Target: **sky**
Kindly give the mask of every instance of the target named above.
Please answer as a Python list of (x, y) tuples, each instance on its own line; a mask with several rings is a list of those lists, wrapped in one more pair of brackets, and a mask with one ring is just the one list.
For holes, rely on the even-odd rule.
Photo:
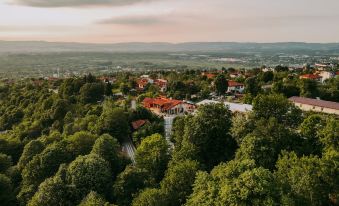
[(148, 42), (170, 42), (174, 43), (187, 42), (315, 42), (339, 42), (339, 0), (0, 0), (0, 40), (17, 41), (83, 42), (88, 43)]

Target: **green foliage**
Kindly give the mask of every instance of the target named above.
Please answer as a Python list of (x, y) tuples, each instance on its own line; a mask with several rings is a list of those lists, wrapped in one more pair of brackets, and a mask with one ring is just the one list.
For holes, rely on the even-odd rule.
[(306, 97), (310, 98), (314, 98), (318, 97), (319, 92), (318, 89), (317, 82), (314, 80), (306, 79), (302, 79), (300, 83), (300, 91), (301, 89), (300, 95)]
[(149, 185), (150, 183), (146, 182), (149, 176), (147, 170), (132, 166), (128, 166), (123, 172), (119, 174), (113, 186), (113, 194), (115, 198), (118, 205), (121, 206), (126, 206), (130, 205), (134, 196), (136, 196), (139, 191)]
[(91, 154), (96, 154), (98, 155), (109, 163), (111, 170), (112, 171), (114, 175), (116, 175), (122, 170), (121, 167), (122, 167), (121, 158), (119, 155), (119, 146), (120, 146), (117, 140), (111, 136), (107, 134), (103, 134), (105, 135), (100, 136), (95, 142), (92, 149)]
[(137, 197), (133, 199), (132, 206), (155, 206), (164, 205), (164, 202), (161, 191), (158, 189), (152, 189), (148, 188), (144, 190), (137, 196)]
[(329, 194), (331, 194), (331, 187), (328, 186), (324, 180), (326, 169), (325, 165), (322, 164), (322, 160), (317, 157), (310, 156), (310, 157), (305, 156), (305, 157), (298, 158), (295, 153), (284, 153), (281, 157), (277, 163), (277, 168), (276, 175), (281, 185), (283, 193), (286, 197), (295, 203), (295, 205), (327, 205), (329, 202)]
[[(93, 191), (91, 191), (81, 202), (78, 206), (110, 206), (110, 205), (105, 199), (95, 192)], [(113, 206), (112, 204), (111, 206)]]
[(245, 93), (250, 94), (250, 95), (255, 97), (257, 95), (261, 92), (261, 86), (258, 81), (257, 78), (253, 77), (252, 77), (245, 79)]
[(70, 164), (67, 170), (67, 181), (72, 185), (76, 186), (76, 193), (81, 197), (83, 197), (91, 191), (95, 191), (101, 194), (108, 194), (110, 189), (112, 180), (110, 168), (108, 163), (104, 159), (97, 155), (92, 154), (85, 156), (80, 156)]
[(220, 74), (221, 75), (218, 75), (215, 79), (214, 83), (216, 91), (218, 95), (224, 95), (228, 88), (228, 83), (224, 75)]
[(136, 153), (135, 158), (137, 165), (139, 168), (147, 170), (149, 173), (151, 178), (154, 178), (157, 182), (161, 180), (167, 167), (167, 164), (169, 160), (169, 148), (166, 139), (159, 134), (155, 134), (153, 135), (145, 138), (137, 149)]
[(285, 125), (293, 128), (298, 126), (301, 120), (301, 110), (299, 109), (291, 103), (288, 99), (281, 95), (277, 94), (273, 94), (269, 95), (258, 95), (253, 101), (253, 106), (254, 118), (259, 119), (261, 118), (268, 119), (271, 117), (273, 117), (277, 119), (279, 123), (281, 123), (285, 124)]
[(13, 187), (10, 178), (9, 178), (5, 175), (0, 173), (0, 203), (3, 205), (9, 205), (7, 206), (15, 205), (15, 198), (13, 194)]
[(70, 193), (69, 195), (70, 189), (64, 182), (61, 177), (56, 176), (47, 179), (40, 185), (38, 190), (29, 202), (27, 206), (38, 206), (43, 205), (47, 206), (62, 205), (68, 206), (72, 205), (72, 201), (69, 199)]
[(195, 174), (198, 172), (199, 166), (197, 161), (186, 160), (181, 162), (173, 162), (168, 169), (164, 178), (161, 182), (161, 190), (163, 194), (167, 205), (171, 206), (182, 205), (186, 202), (187, 197), (191, 194), (192, 190), (192, 186), (194, 182), (195, 178)]
[(40, 154), (44, 149), (44, 145), (38, 140), (32, 140), (32, 141), (25, 145), (23, 152), (19, 160), (18, 164), (18, 168), (21, 170), (32, 160), (34, 156)]
[(224, 105), (220, 104), (212, 104), (208, 105), (199, 107), (196, 115), (190, 119), (185, 125), (185, 131), (184, 138), (183, 142), (187, 142), (193, 144), (197, 152), (196, 160), (209, 170), (222, 161), (226, 161), (232, 159), (237, 146), (235, 141), (230, 134), (230, 129), (232, 125), (231, 117), (231, 113), (229, 109), (224, 107)]
[(204, 172), (198, 173), (194, 186), (193, 192), (186, 204), (187, 206), (200, 205), (274, 205), (278, 205), (280, 200), (279, 191), (277, 187), (277, 184), (273, 175), (270, 171), (262, 168), (255, 168), (253, 161), (245, 160), (240, 162), (232, 161), (226, 164), (222, 164), (218, 166), (209, 174)]
[(76, 157), (80, 155), (84, 155), (88, 154), (92, 150), (92, 146), (93, 146), (95, 142), (98, 137), (97, 135), (94, 135), (88, 132), (83, 131), (73, 134), (67, 138), (68, 145), (67, 146), (67, 150), (71, 153), (73, 157)]
[(9, 168), (10, 167), (12, 166), (12, 158), (9, 156), (5, 154), (0, 153), (0, 173), (5, 173)]
[(129, 135), (130, 131), (128, 120), (127, 116), (123, 110), (119, 108), (111, 108), (103, 112), (98, 121), (97, 126), (99, 133), (99, 134), (103, 134), (107, 133), (114, 137), (115, 137), (121, 142)]
[(101, 100), (103, 97), (105, 90), (103, 83), (87, 83), (81, 87), (80, 92), (80, 99), (82, 103), (94, 103)]

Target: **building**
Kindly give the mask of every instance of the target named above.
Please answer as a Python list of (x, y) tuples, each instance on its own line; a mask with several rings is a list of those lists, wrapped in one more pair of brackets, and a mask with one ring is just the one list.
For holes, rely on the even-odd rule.
[(305, 111), (310, 111), (326, 113), (330, 114), (334, 114), (339, 115), (339, 103), (335, 102), (321, 100), (308, 98), (298, 97), (292, 97), (288, 99), (302, 110)]
[[(231, 111), (231, 112), (235, 113), (239, 112), (242, 113), (246, 113), (252, 111), (253, 108), (252, 105), (246, 104), (235, 103), (227, 102), (222, 103), (226, 106), (228, 106)], [(220, 104), (221, 102), (213, 100), (204, 100), (198, 103), (197, 102), (197, 106), (212, 104)]]
[(137, 80), (138, 89), (143, 90), (145, 89), (148, 84), (153, 84), (153, 80), (152, 80), (148, 78), (142, 78)]
[(158, 86), (159, 87), (161, 92), (166, 92), (167, 88), (168, 81), (164, 79), (156, 79), (154, 82), (154, 84)]
[(232, 80), (228, 81), (228, 88), (227, 93), (243, 93), (245, 88), (245, 85), (241, 83), (235, 82), (237, 81), (230, 81)]
[(169, 99), (164, 97), (160, 97), (158, 98), (145, 98), (143, 101), (143, 105), (144, 107), (149, 109), (156, 114), (161, 115), (175, 115), (193, 112), (195, 108), (192, 104), (179, 100)]
[(336, 76), (337, 75), (333, 72), (327, 71), (321, 71), (319, 74), (320, 77), (321, 75), (321, 82), (323, 83), (327, 80), (332, 78)]
[(144, 126), (146, 124), (150, 122), (147, 120), (138, 120), (131, 123), (131, 124), (134, 131), (135, 131)]
[(203, 71), (202, 76), (206, 76), (208, 80), (209, 79), (214, 79), (217, 75), (212, 73), (204, 72)]
[(316, 74), (304, 74), (306, 75), (302, 75), (298, 78), (303, 79), (307, 79), (314, 80), (320, 82), (321, 82), (322, 78), (322, 77)]

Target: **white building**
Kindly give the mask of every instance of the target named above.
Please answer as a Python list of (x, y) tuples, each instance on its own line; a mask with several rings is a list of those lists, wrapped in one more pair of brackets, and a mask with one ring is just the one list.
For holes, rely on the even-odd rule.
[[(229, 108), (233, 113), (237, 112), (244, 113), (249, 112), (253, 110), (253, 106), (248, 104), (233, 103), (229, 102), (223, 102), (224, 105), (229, 107)], [(212, 100), (204, 100), (198, 103), (197, 102), (197, 106), (212, 104), (218, 104), (223, 103), (218, 101)]]
[(245, 85), (241, 83), (239, 83), (235, 81), (228, 81), (228, 88), (227, 92), (230, 93), (243, 93), (245, 88)]

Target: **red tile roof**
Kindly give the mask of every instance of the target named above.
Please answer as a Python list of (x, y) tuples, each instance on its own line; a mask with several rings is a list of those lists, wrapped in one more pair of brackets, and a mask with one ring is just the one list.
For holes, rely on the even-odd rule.
[(294, 97), (289, 98), (289, 100), (295, 103), (305, 104), (315, 106), (326, 108), (334, 109), (339, 110), (339, 103), (335, 102), (320, 100), (308, 98), (298, 97), (294, 96)]
[(314, 74), (304, 74), (306, 75), (301, 75), (300, 78), (305, 79), (314, 79), (314, 80), (322, 78), (321, 76)]
[(165, 97), (162, 97), (158, 98), (145, 98), (143, 101), (143, 103), (146, 108), (150, 108), (154, 107), (154, 105), (160, 106), (162, 109), (167, 110), (168, 110), (182, 103), (183, 102), (179, 100), (175, 100), (164, 98)]
[(208, 79), (212, 79), (216, 77), (216, 74), (210, 73), (203, 73), (202, 75), (207, 77)]
[(132, 121), (132, 126), (134, 130), (136, 130), (143, 126), (144, 125), (149, 121), (147, 120), (138, 120), (133, 122)]
[(228, 80), (228, 86), (231, 87), (240, 86), (244, 86), (244, 84), (240, 83), (239, 83), (235, 81), (230, 80), (229, 82)]

